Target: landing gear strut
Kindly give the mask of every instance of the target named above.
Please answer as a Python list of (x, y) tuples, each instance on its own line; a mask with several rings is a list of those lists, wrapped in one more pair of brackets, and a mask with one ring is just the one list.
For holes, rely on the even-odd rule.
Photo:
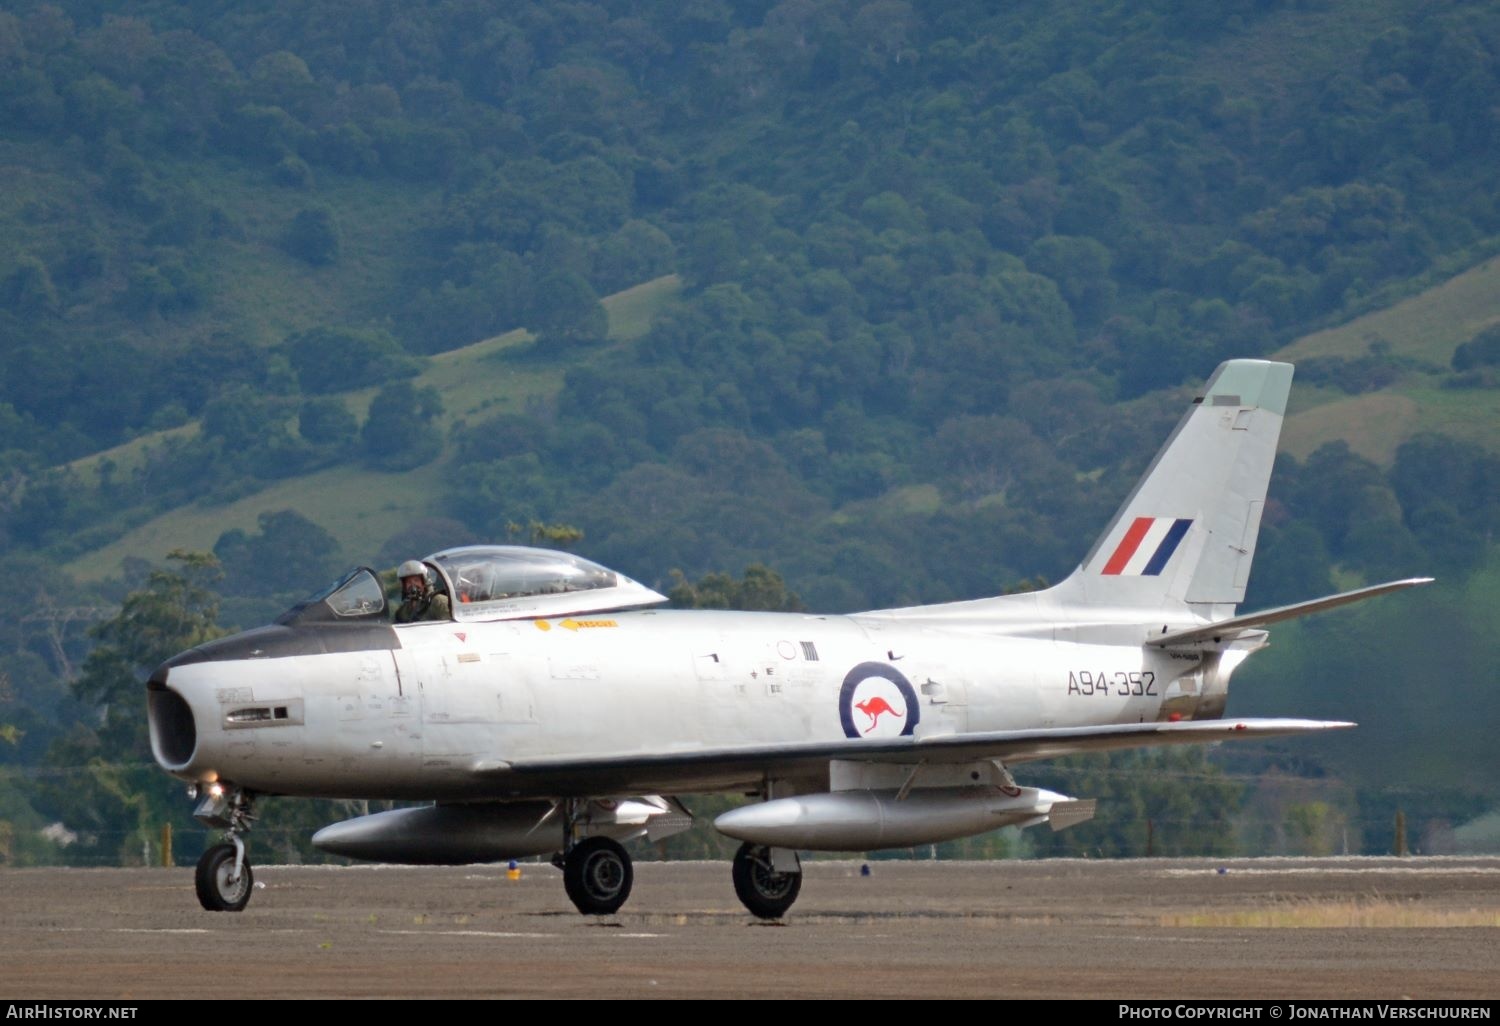
[(733, 858), (732, 875), (736, 894), (750, 912), (761, 919), (776, 919), (782, 917), (795, 901), (800, 891), (801, 875), (800, 861), (794, 853), (785, 853), (782, 857), (790, 859), (793, 868), (778, 870), (774, 865), (770, 848), (746, 842), (738, 850)]
[(252, 795), (240, 789), (225, 790), (214, 785), (194, 812), (195, 818), (206, 825), (224, 829), (226, 841), (208, 848), (198, 862), (195, 874), (196, 893), (203, 908), (209, 911), (241, 911), (246, 907), (253, 890), (253, 874), (241, 835), (249, 830), (254, 818)]

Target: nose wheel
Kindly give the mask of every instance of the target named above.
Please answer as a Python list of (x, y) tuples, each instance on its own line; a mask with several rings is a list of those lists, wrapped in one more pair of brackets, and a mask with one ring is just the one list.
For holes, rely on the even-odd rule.
[(800, 891), (801, 875), (800, 861), (794, 853), (787, 853), (793, 865), (791, 869), (776, 870), (769, 847), (746, 842), (737, 851), (732, 863), (732, 877), (737, 896), (751, 913), (760, 919), (775, 919), (783, 917), (795, 901)]
[(230, 843), (223, 843), (209, 848), (198, 861), (195, 878), (197, 896), (203, 908), (210, 911), (241, 911), (246, 907), (253, 889), (253, 874), (250, 863), (243, 857), (242, 848)]
[(580, 841), (564, 856), (563, 867), (565, 891), (578, 910), (585, 915), (607, 915), (616, 912), (628, 898), (633, 884), (633, 870), (629, 855), (619, 843), (607, 837), (597, 836)]

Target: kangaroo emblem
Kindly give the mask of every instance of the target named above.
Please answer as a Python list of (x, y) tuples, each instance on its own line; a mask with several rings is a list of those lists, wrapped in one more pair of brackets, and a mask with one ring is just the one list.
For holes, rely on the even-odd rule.
[(889, 713), (898, 718), (904, 718), (904, 714), (897, 712), (883, 697), (875, 696), (863, 702), (856, 703), (855, 707), (870, 718), (870, 723), (863, 733), (867, 734), (874, 729), (881, 714)]

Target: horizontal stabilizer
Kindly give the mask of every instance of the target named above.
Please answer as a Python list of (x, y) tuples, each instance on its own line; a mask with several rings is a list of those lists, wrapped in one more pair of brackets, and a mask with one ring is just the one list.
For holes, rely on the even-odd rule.
[(1173, 647), (1194, 645), (1206, 642), (1226, 642), (1274, 623), (1296, 618), (1403, 589), (1433, 582), (1433, 578), (1423, 577), (1394, 581), (1311, 600), (1235, 617), (1199, 627), (1165, 633), (1149, 639), (1147, 644), (1159, 647)]
[(1097, 799), (1078, 800), (1074, 799), (1053, 803), (1048, 815), (1048, 823), (1054, 832), (1060, 831), (1087, 821), (1093, 818), (1096, 811)]

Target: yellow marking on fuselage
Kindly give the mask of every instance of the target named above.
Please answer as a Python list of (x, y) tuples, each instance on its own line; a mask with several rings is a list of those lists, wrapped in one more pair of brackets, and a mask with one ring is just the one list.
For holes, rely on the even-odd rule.
[(611, 619), (597, 620), (574, 620), (570, 618), (560, 622), (560, 626), (575, 632), (580, 629), (603, 628), (613, 628), (618, 626), (617, 621)]

